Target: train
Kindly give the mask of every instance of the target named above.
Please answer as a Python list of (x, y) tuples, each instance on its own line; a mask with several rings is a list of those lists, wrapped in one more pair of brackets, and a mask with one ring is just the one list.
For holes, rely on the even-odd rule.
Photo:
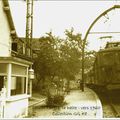
[(100, 49), (96, 54), (95, 60), (93, 65), (85, 74), (85, 81), (87, 86), (94, 88), (102, 88), (110, 90), (120, 89), (120, 42), (118, 41), (116, 42), (107, 42), (107, 43), (104, 49)]

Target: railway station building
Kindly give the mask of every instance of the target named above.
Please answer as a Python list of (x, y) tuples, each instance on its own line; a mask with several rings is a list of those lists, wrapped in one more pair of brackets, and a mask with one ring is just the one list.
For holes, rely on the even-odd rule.
[(17, 36), (11, 13), (9, 4), (8, 0), (0, 0), (0, 118), (15, 118), (24, 117), (28, 115), (28, 101), (30, 96), (31, 98), (32, 85), (32, 81), (29, 77), (29, 70), (30, 70), (33, 63), (32, 61), (30, 49), (32, 48), (26, 47), (25, 41), (22, 40)]

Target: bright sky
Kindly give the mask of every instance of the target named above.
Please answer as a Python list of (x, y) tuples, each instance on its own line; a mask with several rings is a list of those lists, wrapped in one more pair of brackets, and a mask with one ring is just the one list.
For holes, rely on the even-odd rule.
[[(39, 37), (43, 36), (47, 32), (51, 31), (52, 29), (53, 34), (62, 37), (60, 38), (66, 37), (64, 33), (65, 29), (69, 29), (72, 27), (74, 28), (75, 32), (80, 33), (82, 34), (82, 38), (84, 38), (86, 32), (90, 25), (95, 19), (96, 17), (102, 13), (102, 12), (116, 4), (120, 4), (120, 1), (115, 1), (117, 0), (111, 1), (105, 1), (99, 0), (95, 1), (56, 1), (58, 0), (54, 1), (47, 0), (49, 1), (37, 0), (39, 1), (34, 1), (34, 22), (33, 26), (34, 26), (33, 32), (33, 36), (35, 37)], [(13, 17), (17, 32), (18, 36), (25, 36), (25, 32), (26, 12), (26, 4), (23, 0), (13, 1), (11, 0), (10, 3), (11, 8)], [(109, 18), (108, 21), (106, 17), (102, 17), (97, 23), (91, 31), (110, 31), (115, 32), (115, 31), (119, 32), (120, 30), (120, 9), (115, 9), (117, 10), (112, 10), (108, 15)], [(90, 49), (94, 49), (96, 50), (100, 48), (101, 42), (98, 38), (102, 36), (111, 35), (109, 34), (102, 34), (98, 35), (94, 34), (96, 35), (90, 35), (88, 36), (89, 46)], [(120, 40), (120, 34), (111, 34), (113, 36), (112, 40)]]

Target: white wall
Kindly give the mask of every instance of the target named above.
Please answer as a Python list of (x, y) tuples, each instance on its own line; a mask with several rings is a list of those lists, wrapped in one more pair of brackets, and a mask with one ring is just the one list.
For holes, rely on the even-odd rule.
[(5, 118), (19, 118), (27, 116), (28, 112), (28, 98), (24, 98), (26, 99), (21, 99), (9, 102), (7, 102), (4, 111), (5, 109), (4, 113), (5, 111)]
[(3, 9), (3, 4), (2, 0), (0, 0), (0, 57), (6, 57), (10, 56), (11, 51), (10, 53), (11, 49), (11, 44), (10, 44), (12, 40), (10, 36), (10, 31), (9, 24), (8, 23), (6, 14)]

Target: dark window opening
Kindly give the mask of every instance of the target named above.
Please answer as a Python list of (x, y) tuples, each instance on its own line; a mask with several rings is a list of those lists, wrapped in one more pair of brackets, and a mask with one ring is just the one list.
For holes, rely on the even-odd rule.
[(4, 85), (4, 76), (0, 76), (0, 91), (1, 91)]
[(12, 50), (16, 52), (17, 52), (17, 44), (18, 43), (14, 42), (12, 44)]

